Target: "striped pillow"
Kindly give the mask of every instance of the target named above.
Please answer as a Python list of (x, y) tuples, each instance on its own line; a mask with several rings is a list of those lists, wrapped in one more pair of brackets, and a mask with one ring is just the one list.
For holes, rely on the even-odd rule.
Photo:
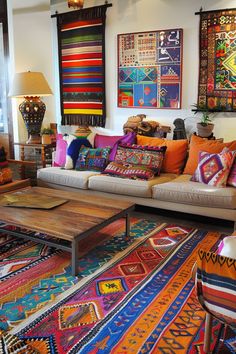
[(202, 250), (198, 250), (197, 267), (197, 275), (196, 288), (199, 301), (204, 309), (219, 320), (236, 328), (236, 260), (210, 252), (206, 252)]

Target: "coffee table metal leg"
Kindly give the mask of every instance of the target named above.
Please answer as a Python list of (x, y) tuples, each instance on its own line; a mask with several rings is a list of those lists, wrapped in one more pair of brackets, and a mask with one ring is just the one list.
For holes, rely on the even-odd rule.
[(130, 216), (128, 212), (126, 215), (126, 225), (125, 238), (128, 239), (130, 238)]
[(72, 242), (72, 250), (71, 263), (72, 271), (72, 275), (75, 276), (78, 274), (78, 268), (77, 270), (78, 264), (78, 240), (76, 239), (75, 238)]

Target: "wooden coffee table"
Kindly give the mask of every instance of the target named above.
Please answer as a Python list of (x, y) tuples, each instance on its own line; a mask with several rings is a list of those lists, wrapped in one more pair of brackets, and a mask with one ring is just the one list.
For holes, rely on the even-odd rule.
[[(30, 240), (63, 250), (67, 251), (71, 253), (72, 275), (78, 274), (78, 242), (83, 239), (116, 220), (122, 217), (126, 217), (126, 228), (125, 237), (129, 237), (130, 231), (130, 226), (129, 213), (134, 209), (135, 204), (129, 202), (95, 196), (88, 196), (79, 191), (77, 192), (70, 192), (46, 188), (36, 187), (30, 187), (16, 193), (29, 193), (33, 192), (42, 195), (64, 198), (68, 200), (66, 203), (49, 210), (41, 209), (24, 208), (0, 206), (0, 220), (15, 226), (28, 229), (42, 233), (48, 234), (50, 238), (42, 238), (35, 236), (25, 234), (17, 230), (6, 230), (11, 235)], [(6, 232), (3, 226), (0, 230), (1, 233)]]

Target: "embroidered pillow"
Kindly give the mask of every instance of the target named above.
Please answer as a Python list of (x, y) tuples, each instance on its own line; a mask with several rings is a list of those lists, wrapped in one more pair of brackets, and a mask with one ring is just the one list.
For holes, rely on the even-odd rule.
[(81, 171), (87, 171), (85, 170), (94, 171), (103, 171), (107, 165), (110, 151), (110, 147), (93, 149), (85, 147), (81, 147), (78, 158), (76, 164), (75, 169)]
[(165, 146), (160, 147), (146, 146), (126, 144), (118, 145), (117, 153), (115, 157), (115, 162), (121, 164), (142, 165), (147, 167), (153, 171), (155, 176), (160, 174), (160, 173), (163, 160), (165, 152), (167, 147)]
[[(75, 167), (76, 161), (77, 161), (80, 149), (82, 146), (91, 147), (92, 147), (89, 141), (85, 138), (74, 138), (76, 137), (72, 138), (72, 141), (68, 140), (71, 142), (68, 145), (66, 154), (66, 158), (65, 169), (74, 169)], [(69, 138), (70, 140), (71, 136), (69, 136)]]
[(235, 155), (235, 151), (227, 151), (229, 152), (224, 152), (217, 154), (210, 154), (206, 152), (199, 152), (199, 162), (197, 168), (192, 177), (190, 181), (201, 182), (210, 185), (214, 186), (221, 187), (225, 186)]
[(155, 137), (149, 137), (145, 136), (137, 135), (137, 145), (162, 146), (166, 146), (167, 148), (163, 162), (162, 167), (162, 172), (180, 174), (183, 170), (187, 154), (188, 146), (188, 139), (173, 140), (169, 140)]
[(137, 179), (148, 180), (154, 177), (154, 173), (153, 170), (144, 165), (140, 165), (124, 164), (114, 162), (110, 162), (103, 172), (101, 173), (106, 174), (110, 174), (108, 175), (124, 178), (133, 179)]
[(210, 140), (193, 135), (192, 134), (191, 139), (189, 146), (189, 152), (188, 157), (185, 168), (184, 169), (183, 174), (188, 174), (192, 175), (196, 169), (198, 164), (198, 155), (200, 151), (204, 151), (209, 153), (212, 154), (216, 154), (221, 153), (224, 147), (228, 147), (230, 151), (236, 150), (236, 140), (230, 142), (224, 143), (220, 141), (216, 140)]

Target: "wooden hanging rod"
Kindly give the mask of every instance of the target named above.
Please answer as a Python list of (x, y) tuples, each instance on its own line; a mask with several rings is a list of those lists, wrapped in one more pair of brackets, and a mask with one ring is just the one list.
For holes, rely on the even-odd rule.
[[(69, 13), (74, 13), (78, 11), (88, 10), (90, 8), (83, 8), (85, 9), (80, 9), (73, 11), (69, 11), (65, 13), (58, 13), (56, 12), (55, 14), (51, 15), (51, 18), (53, 18), (65, 15)], [(93, 8), (108, 7), (112, 7), (112, 3), (108, 3), (110, 4), (106, 4), (98, 6), (93, 7)]]
[(228, 11), (236, 10), (236, 8), (227, 8), (229, 9), (225, 8), (227, 9), (220, 9), (214, 10), (202, 11), (201, 8), (199, 12), (195, 12), (195, 15), (199, 15), (205, 13), (217, 12)]

